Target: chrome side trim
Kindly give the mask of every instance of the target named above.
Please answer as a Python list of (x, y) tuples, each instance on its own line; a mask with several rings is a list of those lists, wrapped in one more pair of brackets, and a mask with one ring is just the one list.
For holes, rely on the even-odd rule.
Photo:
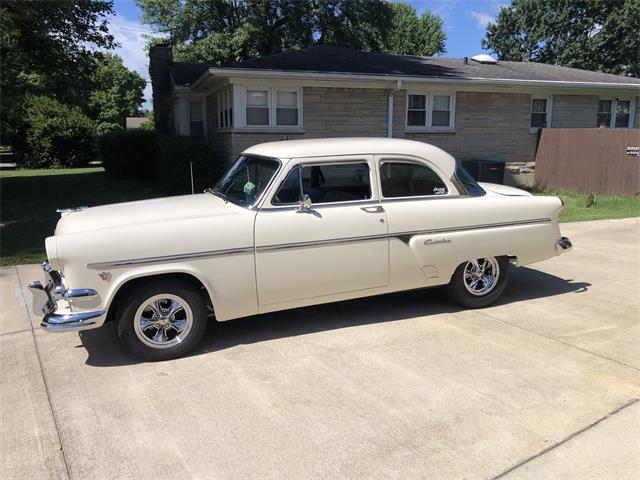
[(230, 249), (208, 251), (133, 259), (85, 264), (88, 269), (101, 270), (136, 265), (141, 265), (191, 259), (207, 258), (257, 252), (257, 253), (304, 248), (362, 242), (391, 238), (396, 238), (408, 244), (412, 237), (418, 235), (426, 235), (485, 229), (520, 226), (551, 223), (551, 218), (541, 218), (512, 222), (505, 222), (458, 227), (451, 227), (435, 229), (363, 236), (338, 238), (322, 240), (266, 245), (254, 247), (246, 247)]
[(487, 224), (482, 224), (469, 226), (453, 227), (435, 229), (419, 231), (403, 232), (389, 234), (390, 237), (398, 239), (408, 244), (412, 237), (416, 235), (426, 235), (457, 232), (464, 231), (472, 231), (476, 230), (497, 228), (521, 226), (536, 224), (544, 224), (552, 222), (550, 218), (541, 218), (512, 222), (503, 222)]
[(312, 247), (344, 244), (370, 241), (383, 239), (387, 239), (390, 235), (384, 234), (354, 237), (349, 237), (334, 239), (313, 241), (268, 245), (256, 247), (256, 252), (260, 253), (272, 251), (277, 251)]
[(141, 265), (174, 261), (189, 259), (197, 259), (240, 254), (245, 253), (253, 253), (254, 249), (253, 247), (238, 248), (198, 252), (141, 258), (93, 263), (86, 264), (86, 267), (93, 270), (100, 270), (135, 265)]

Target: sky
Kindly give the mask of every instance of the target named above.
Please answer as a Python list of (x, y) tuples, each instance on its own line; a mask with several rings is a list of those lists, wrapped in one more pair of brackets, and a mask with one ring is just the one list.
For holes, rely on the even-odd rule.
[[(507, 0), (409, 0), (419, 14), (428, 11), (441, 17), (443, 21), (443, 28), (447, 36), (445, 57), (460, 57), (471, 56), (481, 53), (489, 53), (480, 48), (481, 41), (484, 36), (487, 24), (495, 18), (501, 7), (508, 4)], [(151, 109), (151, 88), (148, 71), (148, 58), (144, 50), (146, 42), (145, 35), (152, 33), (150, 27), (141, 23), (140, 19), (141, 13), (140, 9), (135, 5), (134, 0), (114, 0), (115, 15), (109, 19), (111, 32), (120, 46), (116, 48), (115, 53), (121, 56), (125, 64), (129, 69), (137, 71), (147, 82), (144, 108)]]

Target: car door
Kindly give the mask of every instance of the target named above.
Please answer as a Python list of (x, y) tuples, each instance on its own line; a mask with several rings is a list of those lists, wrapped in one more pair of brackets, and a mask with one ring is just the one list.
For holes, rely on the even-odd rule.
[[(291, 160), (285, 178), (257, 214), (255, 224), (256, 268), (259, 306), (274, 305), (387, 286), (388, 280), (388, 233), (385, 213), (377, 198), (375, 170), (372, 156), (355, 156), (314, 159)], [(300, 208), (300, 196), (310, 196), (311, 207)]]
[(380, 186), (380, 198), (387, 215), (390, 240), (390, 289), (401, 290), (441, 284), (446, 274), (443, 270), (443, 262), (447, 262), (449, 254), (454, 247), (446, 236), (429, 233), (449, 223), (450, 208), (460, 196), (452, 183), (446, 179), (436, 166), (425, 160), (395, 156), (376, 156)]

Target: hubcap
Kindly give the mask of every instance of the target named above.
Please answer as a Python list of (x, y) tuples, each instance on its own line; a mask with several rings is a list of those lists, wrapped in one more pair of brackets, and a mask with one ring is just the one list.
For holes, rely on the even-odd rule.
[(499, 276), (499, 265), (495, 257), (486, 257), (477, 259), (470, 261), (465, 265), (464, 272), (464, 283), (467, 291), (473, 295), (478, 296), (486, 295), (494, 289), (498, 282)]
[(193, 324), (193, 314), (187, 302), (180, 297), (172, 294), (160, 294), (149, 298), (143, 302), (137, 310), (134, 319), (134, 328), (137, 338), (148, 346), (158, 349), (170, 348), (181, 342), (188, 336)]

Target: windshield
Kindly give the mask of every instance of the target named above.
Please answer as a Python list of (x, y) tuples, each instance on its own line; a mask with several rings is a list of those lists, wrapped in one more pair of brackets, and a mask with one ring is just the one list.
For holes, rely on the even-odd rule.
[(231, 202), (244, 207), (252, 206), (258, 199), (271, 180), (278, 169), (280, 164), (277, 160), (268, 158), (245, 155), (241, 155), (235, 163), (226, 174), (215, 186), (212, 190), (213, 193)]
[(484, 190), (469, 173), (465, 170), (463, 166), (458, 161), (454, 175), (457, 180), (466, 191), (467, 192), (460, 192), (463, 194), (465, 193), (472, 196), (482, 196), (486, 194)]

